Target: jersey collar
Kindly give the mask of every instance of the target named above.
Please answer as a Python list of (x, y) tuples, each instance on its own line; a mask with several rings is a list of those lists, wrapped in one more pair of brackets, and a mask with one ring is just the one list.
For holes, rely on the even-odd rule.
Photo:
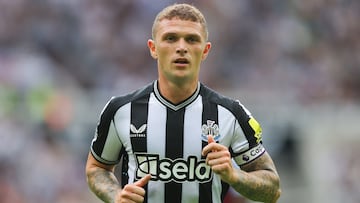
[(158, 83), (157, 79), (154, 83), (154, 92), (156, 97), (162, 104), (171, 109), (175, 111), (176, 111), (188, 105), (194, 101), (196, 99), (199, 94), (200, 90), (200, 82), (198, 82), (197, 88), (195, 92), (187, 99), (180, 103), (176, 105), (172, 103), (165, 98), (161, 95), (159, 90), (158, 87)]

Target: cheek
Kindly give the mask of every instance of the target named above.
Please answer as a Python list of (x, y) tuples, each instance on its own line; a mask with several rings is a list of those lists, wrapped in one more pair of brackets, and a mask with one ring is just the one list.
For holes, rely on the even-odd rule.
[(169, 48), (165, 46), (164, 46), (161, 44), (160, 43), (157, 47), (157, 53), (160, 55), (164, 55), (168, 52)]
[(198, 49), (197, 51), (196, 49), (196, 58), (200, 61), (202, 61), (205, 57), (204, 51), (202, 49)]
[(168, 67), (170, 62), (171, 62), (170, 58), (169, 53), (165, 51), (166, 52), (162, 51), (159, 51), (158, 54), (158, 62), (161, 66), (161, 67), (165, 68), (163, 67)]
[(162, 49), (158, 50), (158, 54), (159, 58), (163, 59), (161, 60), (164, 61), (170, 60), (171, 53), (171, 49), (167, 48)]

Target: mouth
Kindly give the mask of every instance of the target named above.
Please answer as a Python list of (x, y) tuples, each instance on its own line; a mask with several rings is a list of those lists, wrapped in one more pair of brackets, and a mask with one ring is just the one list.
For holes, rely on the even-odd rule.
[(176, 64), (183, 65), (189, 64), (189, 60), (185, 58), (178, 58), (174, 60), (175, 65)]

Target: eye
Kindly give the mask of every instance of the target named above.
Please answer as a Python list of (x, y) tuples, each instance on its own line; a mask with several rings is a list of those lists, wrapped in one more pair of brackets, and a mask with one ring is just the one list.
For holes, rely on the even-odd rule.
[(190, 36), (188, 37), (187, 37), (186, 41), (188, 41), (190, 43), (195, 43), (200, 41), (198, 37), (194, 36)]
[(176, 37), (173, 35), (167, 35), (166, 37), (165, 35), (165, 40), (169, 42), (172, 42), (176, 41)]

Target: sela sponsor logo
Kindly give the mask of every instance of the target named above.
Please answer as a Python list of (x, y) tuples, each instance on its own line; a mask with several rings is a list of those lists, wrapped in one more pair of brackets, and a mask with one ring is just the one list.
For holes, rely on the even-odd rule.
[(216, 121), (208, 120), (207, 119), (207, 123), (202, 125), (201, 130), (202, 128), (202, 140), (206, 142), (209, 140), (207, 138), (209, 134), (213, 136), (215, 141), (218, 142), (220, 138), (219, 130), (219, 126), (214, 122)]
[(206, 165), (205, 160), (198, 160), (198, 158), (194, 156), (188, 156), (187, 160), (183, 159), (179, 159), (173, 160), (165, 158), (161, 160), (158, 154), (153, 154), (135, 153), (135, 156), (137, 164), (137, 168), (135, 174), (137, 180), (143, 177), (148, 174), (152, 175), (151, 176), (151, 180), (156, 181), (162, 181), (166, 182), (173, 181), (177, 182), (192, 181), (197, 181), (201, 183), (208, 182), (212, 179), (212, 172), (210, 166)]
[(138, 129), (132, 124), (130, 124), (130, 137), (146, 137), (146, 134), (145, 133), (147, 125), (145, 124), (144, 124)]

